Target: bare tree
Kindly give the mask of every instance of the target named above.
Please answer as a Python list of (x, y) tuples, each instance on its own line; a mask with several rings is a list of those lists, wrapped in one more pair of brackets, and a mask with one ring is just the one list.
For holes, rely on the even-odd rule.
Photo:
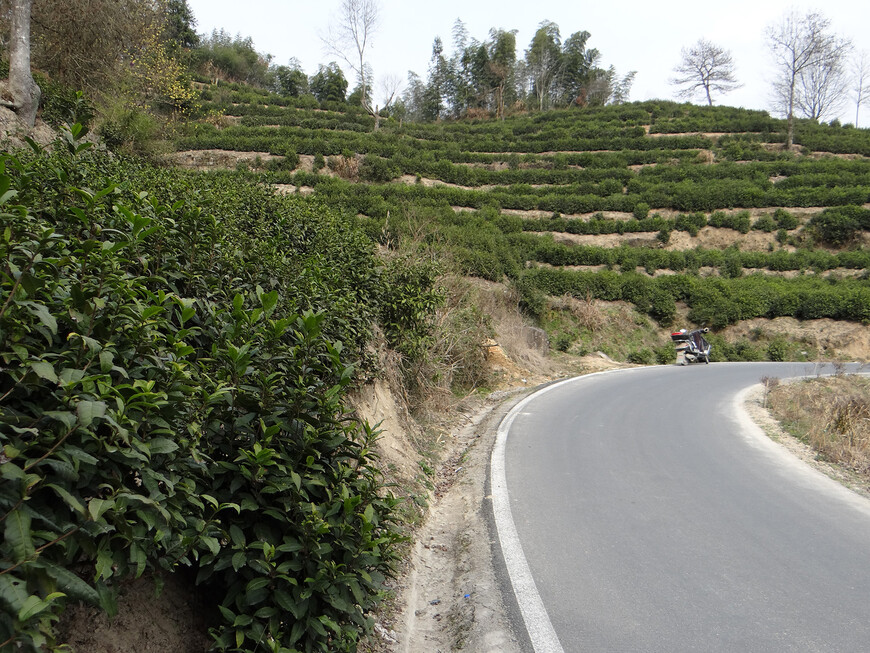
[(837, 113), (842, 107), (848, 94), (849, 81), (846, 69), (845, 54), (849, 46), (840, 40), (832, 49), (827, 52), (798, 76), (795, 94), (795, 105), (804, 118), (819, 120), (826, 116)]
[(343, 0), (338, 21), (335, 25), (330, 26), (329, 32), (322, 40), (327, 51), (342, 58), (358, 76), (362, 92), (361, 103), (364, 108), (374, 115), (368, 95), (369, 76), (365, 59), (367, 49), (379, 23), (380, 8), (377, 0)]
[(855, 127), (859, 127), (859, 113), (862, 105), (870, 104), (870, 94), (867, 87), (870, 82), (870, 52), (863, 50), (853, 59), (853, 94), (852, 98), (856, 104), (856, 108)]
[(142, 52), (150, 34), (161, 27), (166, 15), (158, 11), (161, 5), (153, 0), (35, 0), (33, 4), (32, 27), (32, 54), (34, 67), (48, 74), (53, 80), (74, 88), (84, 90), (90, 95), (116, 95), (122, 71), (129, 67), (130, 57)]
[(733, 59), (730, 51), (701, 38), (693, 47), (681, 49), (681, 63), (673, 69), (678, 76), (671, 79), (671, 84), (682, 87), (678, 92), (678, 96), (685, 99), (691, 99), (700, 91), (705, 95), (709, 105), (713, 106), (713, 93), (726, 93), (742, 86), (735, 80)]
[(794, 112), (796, 104), (796, 91), (802, 76), (807, 75), (813, 67), (820, 66), (823, 62), (842, 57), (848, 47), (848, 42), (841, 39), (829, 31), (830, 21), (821, 14), (812, 11), (800, 16), (793, 8), (777, 23), (769, 25), (766, 31), (768, 46), (774, 57), (779, 76), (774, 82), (774, 101), (787, 117), (787, 131), (786, 148), (790, 149), (794, 141)]
[(369, 110), (375, 121), (375, 130), (379, 130), (380, 118), (380, 112), (389, 110), (392, 105), (400, 96), (403, 84), (402, 78), (395, 74), (390, 74), (383, 77), (380, 81), (379, 87), (382, 104), (374, 106), (373, 110)]
[(21, 119), (30, 127), (34, 126), (41, 93), (40, 87), (34, 82), (31, 72), (30, 41), (30, 31), (32, 0), (12, 0), (10, 8), (9, 78), (9, 90), (13, 99), (11, 103), (3, 102), (14, 110)]

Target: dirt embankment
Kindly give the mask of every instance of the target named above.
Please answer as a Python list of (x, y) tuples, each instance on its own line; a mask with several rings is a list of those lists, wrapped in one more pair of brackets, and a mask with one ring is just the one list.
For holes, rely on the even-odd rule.
[(243, 164), (255, 170), (264, 169), (270, 161), (283, 159), (284, 157), (264, 152), (248, 152), (214, 149), (192, 150), (175, 152), (165, 156), (167, 163), (181, 168), (204, 171), (210, 170), (235, 169), (239, 164)]
[[(33, 128), (29, 128), (13, 111), (5, 107), (0, 106), (0, 147), (3, 151), (10, 152), (28, 147), (26, 140), (27, 136), (40, 145), (48, 146), (57, 138), (58, 133), (39, 118)], [(0, 82), (0, 94), (6, 92), (6, 82)], [(89, 137), (84, 140), (92, 141), (94, 137)]]
[(757, 318), (744, 321), (724, 329), (720, 333), (728, 340), (752, 339), (757, 333), (763, 333), (768, 337), (783, 337), (792, 342), (803, 342), (818, 351), (823, 360), (841, 360), (866, 361), (870, 360), (870, 325), (853, 322), (824, 319), (802, 321), (789, 317), (781, 317), (773, 319)]
[(498, 423), (512, 406), (542, 382), (578, 373), (609, 369), (620, 365), (599, 356), (590, 356), (575, 360), (572, 365), (546, 374), (527, 369), (508, 357), (500, 345), (490, 341), (488, 363), (503, 381), (505, 389), (494, 392), (484, 398), (469, 396), (454, 414), (452, 425), (442, 441), (441, 461), (434, 473), (431, 501), (398, 577), (392, 586), (394, 597), (380, 615), (373, 639), (363, 649), (371, 653), (423, 653), (464, 650), (485, 653), (520, 653), (521, 648), (506, 606), (492, 556), (492, 531), (488, 520), (487, 469)]

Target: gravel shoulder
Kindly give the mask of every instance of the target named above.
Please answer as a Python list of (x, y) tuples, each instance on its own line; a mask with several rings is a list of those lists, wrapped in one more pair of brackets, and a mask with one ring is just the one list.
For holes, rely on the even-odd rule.
[(870, 481), (858, 474), (840, 465), (823, 460), (814, 448), (787, 432), (765, 406), (765, 389), (760, 385), (751, 390), (747, 395), (744, 407), (750, 417), (765, 433), (772, 440), (784, 448), (799, 460), (851, 490), (864, 497), (870, 499)]
[(392, 653), (434, 653), (463, 650), (485, 653), (520, 653), (527, 650), (523, 642), (526, 635), (515, 628), (522, 625), (513, 597), (505, 595), (500, 575), (502, 565), (489, 503), (488, 476), (490, 457), (498, 425), (509, 409), (534, 389), (519, 389), (494, 393), (456, 428), (454, 441), (437, 474), (439, 481), (426, 519), (416, 533), (403, 572), (395, 584), (394, 616), (376, 629), (381, 639), (380, 650)]

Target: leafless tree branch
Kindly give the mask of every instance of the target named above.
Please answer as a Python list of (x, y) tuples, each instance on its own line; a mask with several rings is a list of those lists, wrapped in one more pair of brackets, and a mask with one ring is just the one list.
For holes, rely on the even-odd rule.
[(681, 49), (682, 58), (680, 64), (673, 69), (679, 75), (670, 80), (673, 85), (682, 87), (678, 92), (678, 96), (689, 100), (700, 92), (704, 94), (709, 105), (713, 106), (713, 93), (726, 93), (742, 86), (735, 79), (733, 57), (729, 51), (702, 38), (693, 47)]

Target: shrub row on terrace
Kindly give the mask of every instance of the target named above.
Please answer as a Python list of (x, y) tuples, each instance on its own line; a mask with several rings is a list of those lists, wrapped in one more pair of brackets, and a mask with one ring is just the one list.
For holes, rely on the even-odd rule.
[[(594, 214), (591, 219), (566, 219), (555, 214), (549, 218), (511, 218), (512, 229), (516, 231), (559, 232), (591, 235), (616, 233), (621, 234), (659, 231), (664, 235), (673, 230), (688, 232), (694, 237), (702, 227), (729, 228), (744, 234), (752, 230), (769, 232), (795, 229), (801, 223), (794, 215), (786, 210), (779, 208), (769, 215), (762, 215), (753, 221), (748, 210), (731, 213), (717, 210), (708, 216), (701, 212), (680, 215), (674, 218), (664, 218), (657, 214), (647, 218), (624, 220), (605, 219), (602, 214)], [(870, 210), (854, 205), (828, 207), (812, 217), (808, 222), (809, 232), (820, 242), (836, 247), (852, 244), (861, 232), (870, 230)], [(641, 205), (635, 209), (635, 215), (648, 213), (646, 205)]]
[(244, 127), (279, 126), (284, 127), (300, 127), (308, 129), (346, 130), (353, 131), (371, 131), (372, 118), (365, 116), (356, 117), (341, 113), (321, 111), (297, 111), (277, 117), (267, 116), (243, 116), (240, 123)]
[(590, 297), (607, 301), (628, 301), (665, 325), (671, 324), (676, 312), (675, 301), (682, 301), (690, 307), (689, 319), (697, 324), (718, 328), (756, 317), (776, 318), (785, 316), (806, 319), (826, 318), (867, 322), (870, 318), (870, 282), (857, 280), (828, 280), (811, 277), (788, 279), (758, 275), (735, 278), (702, 278), (690, 275), (671, 275), (655, 278), (630, 273), (622, 274), (610, 271), (586, 272), (538, 268), (524, 271), (517, 283), (526, 304), (532, 308), (541, 306), (541, 293), (552, 296), (570, 295), (582, 299)]
[(784, 124), (782, 120), (773, 118), (765, 111), (749, 110), (731, 107), (706, 107), (690, 105), (683, 105), (684, 109), (683, 115), (662, 116), (655, 119), (650, 126), (650, 133), (660, 133), (667, 134), (696, 132), (713, 133), (723, 133), (746, 132), (767, 135), (782, 133)]
[(705, 182), (684, 181), (672, 184), (658, 183), (646, 184), (640, 179), (630, 179), (628, 195), (616, 188), (618, 180), (606, 179), (596, 185), (591, 183), (538, 188), (525, 185), (497, 188), (485, 191), (446, 186), (426, 186), (419, 184), (356, 185), (322, 175), (306, 173), (270, 175), (269, 181), (314, 187), (332, 201), (339, 201), (367, 215), (382, 217), (397, 204), (427, 198), (447, 205), (478, 209), (484, 206), (495, 206), (503, 209), (536, 210), (562, 214), (579, 214), (606, 211), (633, 212), (642, 206), (652, 209), (671, 209), (684, 212), (713, 211), (724, 208), (797, 207), (860, 205), (870, 201), (870, 184), (852, 187), (766, 188), (747, 180), (712, 180)]
[(870, 252), (863, 250), (834, 253), (819, 251), (800, 250), (796, 252), (781, 250), (774, 252), (746, 252), (735, 249), (715, 250), (702, 248), (684, 251), (672, 251), (661, 249), (623, 246), (615, 248), (580, 245), (572, 246), (554, 242), (547, 239), (537, 239), (527, 244), (526, 259), (556, 266), (604, 265), (632, 271), (639, 267), (651, 273), (659, 269), (677, 271), (696, 271), (703, 266), (717, 268), (727, 276), (739, 276), (745, 268), (775, 271), (787, 271), (806, 270), (825, 271), (840, 268), (859, 270), (870, 269)]
[[(506, 135), (502, 138), (486, 135), (472, 135), (459, 139), (453, 135), (441, 140), (407, 137), (400, 132), (385, 129), (366, 134), (355, 134), (355, 129), (336, 133), (324, 130), (298, 128), (286, 137), (313, 144), (335, 142), (341, 143), (337, 152), (325, 151), (320, 153), (331, 154), (347, 149), (355, 153), (374, 153), (385, 154), (384, 143), (409, 138), (419, 149), (442, 150), (445, 144), (452, 145), (447, 150), (489, 153), (520, 153), (610, 151), (633, 150), (683, 150), (706, 149), (712, 146), (712, 141), (701, 136), (676, 136), (657, 139), (651, 139), (641, 135), (630, 137), (615, 135), (610, 137), (594, 135), (590, 137), (576, 138), (567, 133), (547, 135), (535, 138)], [(239, 127), (219, 130), (207, 124), (200, 123), (192, 126), (193, 133), (176, 141), (176, 149), (206, 149), (217, 148), (246, 151), (254, 151), (265, 147), (262, 139), (277, 139), (282, 137), (274, 132), (256, 134)], [(300, 153), (314, 153), (300, 148)]]

